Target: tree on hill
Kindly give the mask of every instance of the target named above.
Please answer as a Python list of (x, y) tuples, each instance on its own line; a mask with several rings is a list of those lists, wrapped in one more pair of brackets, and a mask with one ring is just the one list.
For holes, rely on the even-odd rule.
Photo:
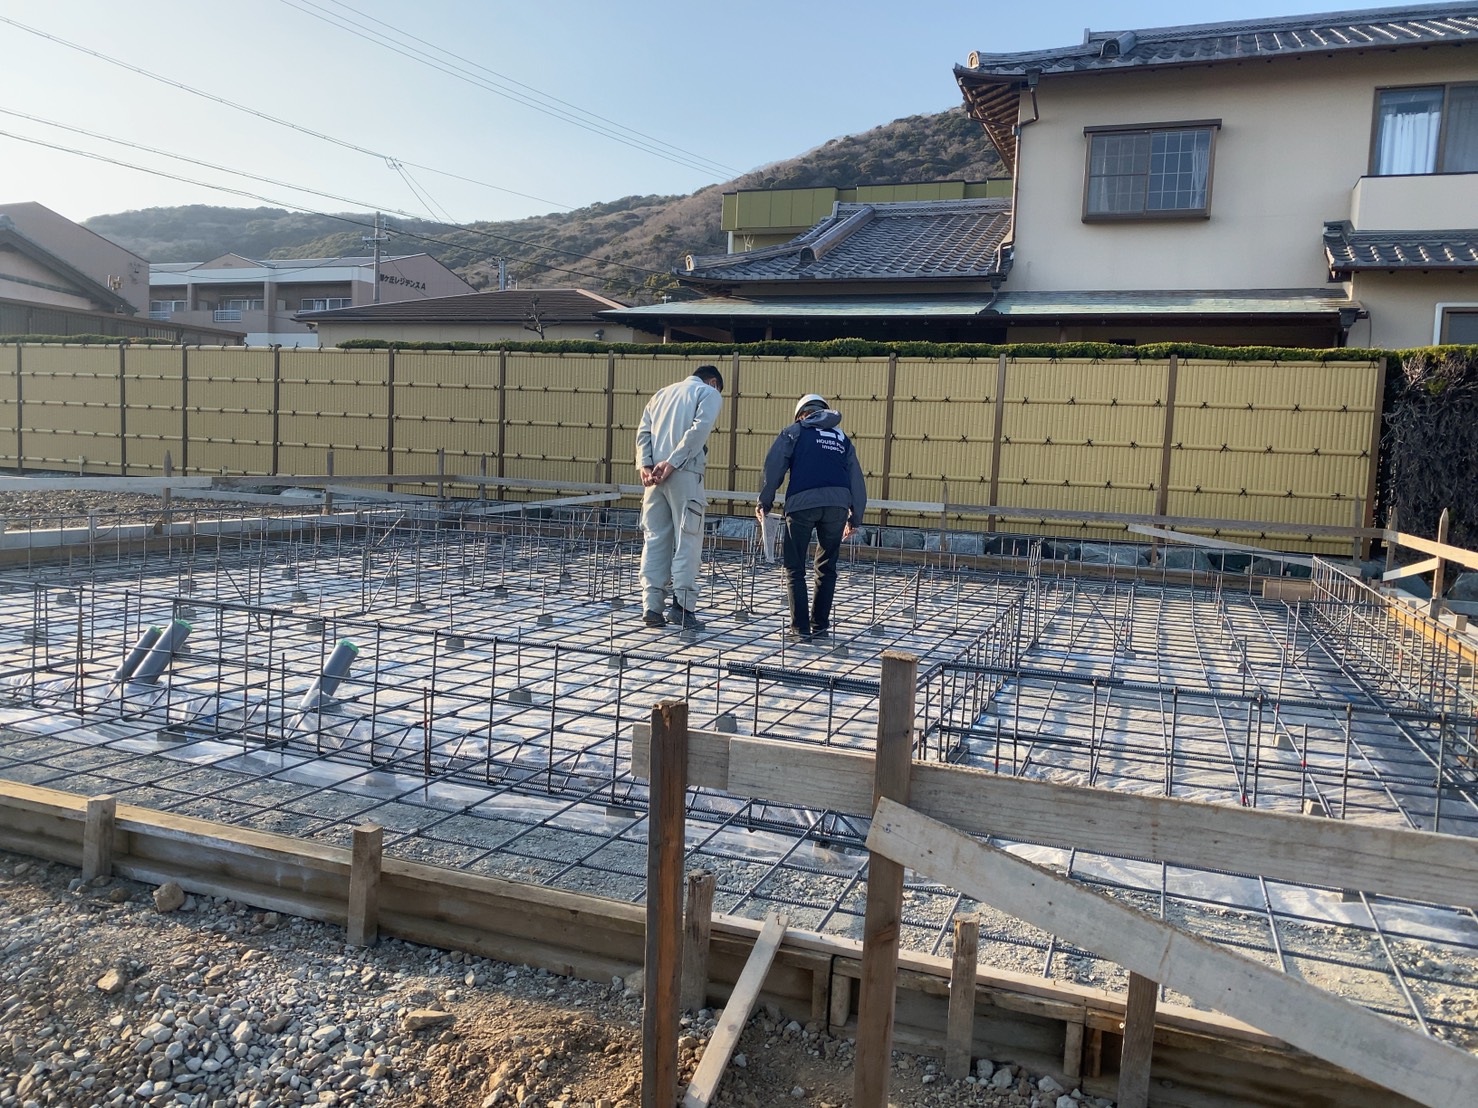
[[(859, 134), (834, 138), (797, 157), (765, 166), (724, 184), (708, 186), (686, 196), (630, 196), (577, 209), (511, 221), (487, 221), (458, 226), (391, 216), (391, 252), (431, 254), (477, 288), (497, 287), (499, 258), (504, 260), (510, 281), (524, 287), (570, 286), (595, 290), (631, 303), (647, 303), (672, 286), (671, 273), (688, 253), (720, 253), (727, 248), (720, 220), (723, 193), (740, 189), (793, 188), (984, 179), (1003, 175), (1003, 166), (978, 124), (959, 109), (903, 118)], [(203, 261), (232, 251), (252, 258), (298, 258), (360, 256), (369, 252), (362, 239), (375, 222), (372, 213), (300, 213), (271, 208), (247, 209), (195, 205), (102, 215), (86, 221), (86, 226), (155, 262)]]

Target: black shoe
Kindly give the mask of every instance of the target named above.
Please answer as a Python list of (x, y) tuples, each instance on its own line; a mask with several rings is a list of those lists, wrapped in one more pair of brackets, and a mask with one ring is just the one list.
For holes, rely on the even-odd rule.
[(812, 639), (825, 640), (829, 640), (831, 637), (829, 626), (819, 626), (813, 628), (811, 635)]
[(662, 612), (651, 610), (647, 610), (643, 612), (642, 621), (645, 626), (655, 628), (660, 628), (666, 626), (666, 620)]
[(666, 616), (666, 622), (681, 629), (697, 631), (702, 629), (702, 624), (697, 618), (695, 613), (674, 603), (668, 610)]
[(803, 643), (812, 641), (813, 633), (810, 631), (792, 627), (788, 629), (785, 636), (788, 641)]

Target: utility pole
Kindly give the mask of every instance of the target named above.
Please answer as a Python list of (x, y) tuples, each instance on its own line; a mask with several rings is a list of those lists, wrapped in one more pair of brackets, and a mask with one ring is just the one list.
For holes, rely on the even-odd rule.
[(388, 241), (389, 236), (382, 227), (382, 216), (381, 212), (376, 212), (374, 234), (362, 236), (362, 241), (373, 243), (374, 270), (373, 281), (373, 292), (372, 303), (379, 303), (381, 298), (380, 289), (381, 243)]
[(497, 258), (498, 268), (498, 291), (504, 291), (507, 287), (507, 282), (506, 259), (501, 256)]

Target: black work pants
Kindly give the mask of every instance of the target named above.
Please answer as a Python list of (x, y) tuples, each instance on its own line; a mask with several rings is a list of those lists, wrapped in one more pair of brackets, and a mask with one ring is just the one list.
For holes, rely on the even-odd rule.
[[(820, 631), (829, 627), (832, 603), (836, 585), (839, 551), (849, 512), (845, 507), (821, 507), (788, 512), (784, 515), (782, 553), (788, 579), (792, 628), (804, 632)], [(806, 556), (814, 533), (818, 546), (814, 561), (815, 593), (813, 603), (808, 603), (806, 572)]]

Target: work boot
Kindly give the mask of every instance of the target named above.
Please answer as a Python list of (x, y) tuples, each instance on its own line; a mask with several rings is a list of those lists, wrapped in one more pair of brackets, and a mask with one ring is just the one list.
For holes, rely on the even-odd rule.
[(666, 620), (662, 612), (651, 610), (647, 610), (643, 612), (642, 621), (645, 626), (652, 628), (660, 628), (666, 626)]
[(698, 619), (695, 613), (675, 603), (670, 606), (666, 615), (666, 621), (680, 629), (697, 631), (702, 629), (702, 624)]

